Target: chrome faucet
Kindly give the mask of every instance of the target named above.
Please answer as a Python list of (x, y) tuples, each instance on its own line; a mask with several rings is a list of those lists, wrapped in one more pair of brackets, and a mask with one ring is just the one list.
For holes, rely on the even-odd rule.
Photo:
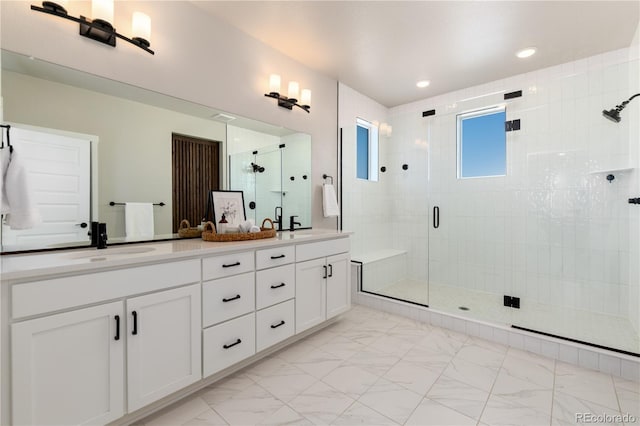
[(301, 223), (299, 222), (295, 222), (297, 221), (293, 220), (299, 216), (290, 216), (290, 220), (289, 231), (294, 231), (295, 229), (295, 225), (297, 225), (301, 226)]

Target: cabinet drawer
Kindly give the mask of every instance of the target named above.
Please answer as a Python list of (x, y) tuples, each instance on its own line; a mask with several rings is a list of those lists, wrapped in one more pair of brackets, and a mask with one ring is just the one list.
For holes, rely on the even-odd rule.
[(293, 264), (256, 272), (256, 309), (261, 309), (282, 302), (295, 296), (295, 265)]
[(206, 327), (248, 313), (255, 309), (254, 273), (251, 272), (243, 274), (203, 283), (203, 327)]
[(286, 339), (294, 334), (294, 299), (289, 301), (267, 308), (256, 313), (256, 350), (260, 351)]
[(295, 248), (293, 245), (287, 246), (262, 250), (258, 250), (256, 253), (256, 269), (264, 269), (286, 264), (293, 263), (295, 259)]
[(350, 249), (350, 241), (348, 237), (344, 237), (320, 242), (302, 244), (296, 245), (296, 261), (299, 262), (328, 256), (349, 251)]
[(203, 377), (206, 377), (247, 358), (255, 354), (255, 314), (251, 313), (242, 317), (208, 328), (203, 331)]
[(199, 260), (195, 259), (140, 267), (125, 268), (118, 270), (31, 282), (12, 286), (12, 318), (20, 318), (100, 302), (192, 283), (200, 282)]
[(213, 257), (203, 259), (203, 280), (209, 280), (242, 273), (254, 270), (254, 252), (242, 252), (233, 254)]

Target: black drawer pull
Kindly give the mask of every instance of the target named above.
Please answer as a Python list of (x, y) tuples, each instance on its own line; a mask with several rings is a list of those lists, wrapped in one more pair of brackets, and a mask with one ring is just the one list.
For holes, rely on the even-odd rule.
[(133, 323), (132, 335), (137, 335), (138, 333), (138, 315), (136, 311), (132, 311)]
[(224, 350), (225, 349), (228, 349), (241, 343), (242, 342), (241, 339), (238, 338), (236, 342), (226, 345), (228, 344), (223, 345)]
[(271, 285), (270, 287), (271, 289), (275, 289), (283, 287), (287, 284), (284, 283), (281, 283), (277, 285)]
[(228, 302), (242, 298), (241, 297), (241, 295), (237, 294), (237, 295), (231, 298), (223, 298), (222, 301), (226, 303), (227, 302)]
[(120, 317), (119, 315), (115, 315), (116, 327), (116, 334), (114, 338), (116, 341), (120, 340)]
[(438, 227), (439, 229), (440, 221), (440, 211), (439, 206), (434, 206), (433, 209), (433, 227), (437, 229)]
[(240, 264), (240, 262), (236, 262), (232, 264), (223, 264), (222, 266), (223, 268), (227, 268), (237, 266), (241, 265)]
[(333, 268), (332, 264), (327, 265), (329, 266), (329, 273), (328, 277), (332, 277), (333, 275)]
[(324, 274), (323, 279), (326, 279), (328, 277), (327, 270), (327, 266), (325, 265), (323, 265)]
[(285, 322), (283, 319), (280, 323), (273, 325), (269, 326), (273, 329), (275, 329), (285, 324)]
[(284, 258), (287, 257), (283, 254), (282, 254), (278, 256), (272, 256), (270, 257), (272, 260)]

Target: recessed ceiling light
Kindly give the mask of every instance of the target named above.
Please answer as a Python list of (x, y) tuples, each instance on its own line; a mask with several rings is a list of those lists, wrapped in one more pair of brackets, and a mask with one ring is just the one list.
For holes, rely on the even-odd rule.
[(416, 84), (417, 87), (422, 88), (428, 87), (430, 85), (430, 81), (424, 80), (420, 81), (419, 80)]
[(527, 58), (535, 54), (536, 52), (536, 48), (534, 47), (528, 47), (517, 52), (516, 55), (519, 58)]

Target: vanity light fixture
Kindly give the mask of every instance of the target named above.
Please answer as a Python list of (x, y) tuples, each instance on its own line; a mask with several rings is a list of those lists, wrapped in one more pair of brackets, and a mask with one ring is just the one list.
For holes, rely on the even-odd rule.
[(69, 15), (65, 7), (55, 2), (47, 1), (42, 1), (42, 7), (31, 5), (32, 10), (52, 15), (78, 23), (80, 27), (80, 35), (84, 36), (105, 44), (116, 47), (116, 37), (124, 40), (140, 48), (153, 55), (154, 51), (149, 48), (150, 28), (151, 22), (148, 16), (140, 12), (134, 12), (132, 22), (134, 37), (130, 38), (118, 33), (111, 23), (113, 20), (113, 0), (92, 0), (92, 11), (93, 19), (89, 19), (83, 16), (76, 17)]
[(295, 81), (288, 82), (288, 97), (280, 94), (281, 79), (279, 75), (271, 74), (269, 80), (269, 93), (264, 94), (267, 97), (273, 98), (278, 100), (278, 106), (291, 110), (292, 110), (294, 105), (304, 110), (310, 114), (311, 92), (309, 89), (303, 89), (300, 93), (299, 83)]

